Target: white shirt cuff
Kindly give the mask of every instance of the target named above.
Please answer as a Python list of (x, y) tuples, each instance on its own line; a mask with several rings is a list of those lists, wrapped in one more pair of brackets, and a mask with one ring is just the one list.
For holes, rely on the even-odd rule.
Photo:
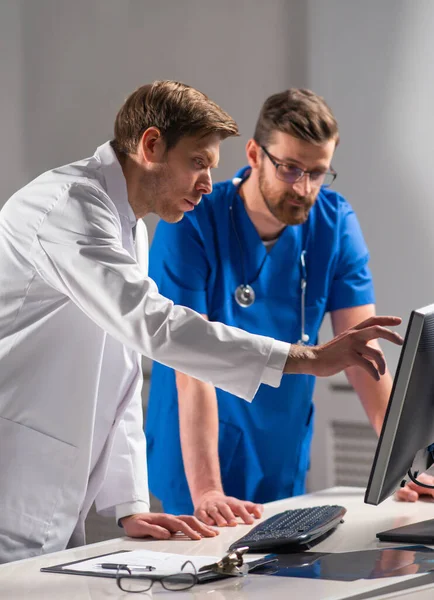
[(274, 387), (279, 387), (283, 373), (283, 371), (291, 346), (291, 344), (277, 340), (273, 340), (273, 344), (270, 353), (269, 357), (262, 376), (261, 382)]
[(150, 508), (149, 503), (144, 501), (139, 500), (134, 502), (128, 502), (116, 505), (115, 510), (116, 520), (119, 526), (123, 526), (118, 522), (121, 518), (135, 514), (144, 513), (150, 513)]

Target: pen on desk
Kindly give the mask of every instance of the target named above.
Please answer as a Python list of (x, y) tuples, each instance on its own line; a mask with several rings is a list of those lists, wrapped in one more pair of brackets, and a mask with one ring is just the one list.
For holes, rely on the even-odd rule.
[(95, 566), (103, 569), (116, 570), (123, 570), (121, 569), (128, 570), (126, 569), (135, 570), (139, 570), (147, 572), (151, 571), (156, 570), (156, 567), (149, 565), (131, 565), (127, 564), (105, 563), (95, 565)]

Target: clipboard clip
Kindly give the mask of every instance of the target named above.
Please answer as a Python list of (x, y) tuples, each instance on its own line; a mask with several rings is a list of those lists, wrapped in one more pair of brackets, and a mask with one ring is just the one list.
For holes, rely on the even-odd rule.
[(243, 554), (249, 550), (248, 545), (237, 549), (228, 553), (218, 562), (207, 565), (201, 567), (198, 572), (211, 571), (220, 574), (235, 576), (243, 576), (248, 573), (249, 567), (243, 560)]

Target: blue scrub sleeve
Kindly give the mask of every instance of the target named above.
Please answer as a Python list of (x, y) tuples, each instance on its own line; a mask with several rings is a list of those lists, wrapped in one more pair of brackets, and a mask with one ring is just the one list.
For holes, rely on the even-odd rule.
[(339, 309), (375, 303), (375, 297), (371, 271), (368, 266), (369, 253), (356, 215), (348, 203), (344, 202), (342, 206), (342, 217), (340, 221), (339, 249), (334, 277), (331, 286), (327, 307), (327, 311), (331, 312)]
[(160, 221), (156, 229), (150, 251), (149, 270), (149, 275), (156, 283), (161, 294), (169, 298), (176, 304), (186, 306), (202, 314), (207, 314), (206, 285), (210, 270), (201, 236), (189, 217), (185, 216), (179, 223), (171, 224)]

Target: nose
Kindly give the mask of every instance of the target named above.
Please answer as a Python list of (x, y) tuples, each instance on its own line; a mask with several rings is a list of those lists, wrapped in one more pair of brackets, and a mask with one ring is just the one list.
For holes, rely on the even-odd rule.
[(293, 188), (295, 192), (301, 196), (306, 196), (310, 194), (312, 189), (312, 186), (310, 178), (310, 174), (305, 172), (301, 178), (297, 182), (293, 184)]
[(201, 192), (203, 194), (210, 194), (213, 188), (212, 179), (210, 169), (208, 169), (201, 174), (196, 184), (196, 190)]

